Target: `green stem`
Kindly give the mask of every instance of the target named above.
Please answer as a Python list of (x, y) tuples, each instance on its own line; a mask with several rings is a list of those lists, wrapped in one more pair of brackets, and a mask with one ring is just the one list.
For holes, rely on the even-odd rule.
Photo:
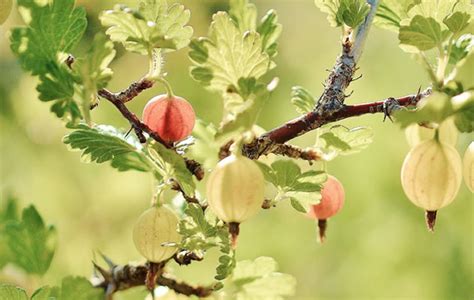
[(168, 97), (171, 98), (175, 96), (173, 92), (172, 88), (170, 84), (167, 80), (162, 77), (158, 77), (160, 78), (156, 78), (156, 80), (164, 85), (166, 89)]

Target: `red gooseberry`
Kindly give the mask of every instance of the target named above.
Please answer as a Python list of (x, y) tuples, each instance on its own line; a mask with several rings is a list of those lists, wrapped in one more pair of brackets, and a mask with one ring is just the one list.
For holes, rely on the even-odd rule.
[(341, 183), (333, 176), (329, 175), (328, 179), (325, 183), (321, 192), (321, 199), (320, 203), (311, 207), (308, 213), (308, 216), (314, 219), (318, 220), (319, 233), (320, 241), (323, 242), (325, 238), (325, 233), (327, 225), (327, 219), (335, 215), (342, 209), (344, 202), (345, 195), (343, 187)]
[(161, 137), (167, 143), (180, 141), (190, 135), (193, 129), (195, 122), (195, 113), (190, 103), (183, 98), (176, 96), (169, 96), (165, 94), (152, 98), (146, 105), (143, 112), (143, 121), (147, 126)]

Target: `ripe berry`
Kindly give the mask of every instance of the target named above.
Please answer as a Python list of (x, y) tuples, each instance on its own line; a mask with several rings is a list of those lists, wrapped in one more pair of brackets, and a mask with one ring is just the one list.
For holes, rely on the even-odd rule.
[(143, 121), (149, 128), (155, 132), (167, 143), (180, 141), (190, 135), (193, 129), (195, 122), (195, 113), (190, 103), (181, 97), (164, 95), (163, 94), (155, 97), (150, 100), (145, 107), (143, 113)]
[(467, 186), (471, 192), (474, 192), (474, 142), (471, 142), (469, 146), (464, 155), (463, 162), (463, 174), (465, 182)]
[(238, 155), (231, 155), (219, 162), (210, 175), (206, 186), (208, 203), (213, 212), (222, 220), (228, 223), (232, 234), (234, 243), (238, 233), (238, 224), (246, 220), (256, 214), (260, 209), (264, 199), (265, 181), (262, 173), (257, 165), (251, 160), (245, 157)]
[(341, 183), (333, 176), (329, 175), (328, 179), (325, 183), (321, 192), (321, 199), (320, 203), (311, 207), (308, 214), (311, 218), (318, 219), (319, 235), (321, 243), (325, 238), (325, 233), (327, 226), (327, 219), (333, 216), (339, 212), (342, 208), (344, 204), (345, 195), (343, 187)]
[(401, 173), (401, 178), (402, 186), (407, 196), (411, 202), (427, 211), (427, 224), (430, 231), (433, 231), (436, 217), (436, 211), (450, 204), (455, 198), (460, 187), (462, 174), (461, 158), (457, 152), (452, 146), (442, 143), (436, 139), (432, 139), (421, 143), (417, 145), (409, 152), (404, 161)]
[(168, 208), (162, 206), (160, 207), (153, 207), (144, 212), (139, 218), (133, 230), (133, 238), (137, 251), (148, 260), (155, 263), (163, 261), (171, 257), (177, 251), (177, 247), (169, 245), (181, 242), (181, 237), (177, 231), (178, 227), (178, 219), (174, 213)]

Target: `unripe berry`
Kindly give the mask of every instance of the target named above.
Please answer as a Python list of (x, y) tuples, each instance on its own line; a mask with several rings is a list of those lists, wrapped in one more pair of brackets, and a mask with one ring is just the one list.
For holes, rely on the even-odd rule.
[(321, 191), (321, 199), (320, 203), (311, 207), (308, 214), (311, 218), (318, 219), (318, 223), (319, 231), (320, 241), (323, 242), (325, 238), (325, 233), (327, 225), (327, 219), (328, 219), (338, 213), (342, 208), (344, 204), (345, 197), (345, 193), (342, 184), (333, 176), (329, 175), (327, 180), (324, 185)]
[(262, 173), (257, 165), (251, 160), (245, 157), (238, 155), (231, 155), (219, 162), (210, 175), (206, 186), (208, 203), (213, 212), (222, 220), (230, 224), (230, 228), (234, 241), (238, 233), (238, 224), (246, 220), (256, 214), (260, 209), (264, 199), (265, 181)]
[(143, 112), (143, 121), (149, 128), (155, 132), (166, 142), (176, 142), (182, 140), (191, 134), (195, 123), (195, 113), (190, 103), (181, 97), (173, 96), (169, 97), (167, 94), (154, 97), (146, 105)]
[(12, 0), (0, 0), (0, 25), (4, 23), (8, 17), (11, 11), (13, 3)]
[(463, 174), (465, 182), (467, 186), (471, 192), (474, 192), (474, 142), (471, 142), (469, 146), (464, 155), (463, 162)]
[(181, 237), (177, 231), (178, 227), (178, 219), (174, 213), (168, 208), (162, 206), (160, 207), (153, 207), (144, 212), (139, 218), (133, 230), (133, 238), (137, 251), (149, 261), (156, 263), (163, 261), (171, 257), (177, 251), (177, 247), (169, 245), (181, 242)]
[[(436, 129), (428, 128), (421, 126), (417, 124), (412, 124), (405, 129), (405, 133), (409, 146), (413, 147), (422, 142), (431, 139), (435, 136)], [(440, 124), (438, 129), (439, 135), (439, 140), (442, 142), (452, 146), (456, 145), (459, 133), (451, 117)]]
[(455, 198), (461, 183), (462, 171), (461, 158), (455, 149), (451, 146), (432, 139), (419, 144), (412, 149), (406, 157), (402, 167), (401, 176), (402, 186), (407, 196), (411, 202), (427, 211), (428, 228), (433, 231), (435, 219), (435, 212), (440, 209), (450, 204)]

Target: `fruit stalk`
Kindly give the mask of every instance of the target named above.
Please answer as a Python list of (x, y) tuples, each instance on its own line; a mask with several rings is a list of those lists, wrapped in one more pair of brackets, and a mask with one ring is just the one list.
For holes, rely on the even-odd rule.
[(324, 243), (326, 236), (327, 223), (328, 223), (326, 219), (319, 219), (318, 221), (319, 239), (320, 243)]
[(430, 232), (434, 232), (434, 228), (436, 223), (437, 211), (426, 211), (426, 222), (428, 229)]
[(229, 225), (229, 232), (231, 236), (231, 245), (234, 250), (237, 248), (237, 241), (240, 230), (240, 223), (234, 222), (230, 222)]

